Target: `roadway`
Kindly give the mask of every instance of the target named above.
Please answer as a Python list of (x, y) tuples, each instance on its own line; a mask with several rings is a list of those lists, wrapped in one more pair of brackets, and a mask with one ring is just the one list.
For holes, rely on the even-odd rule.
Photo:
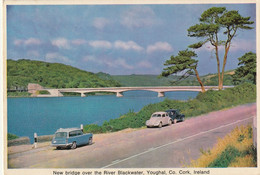
[(167, 168), (182, 167), (189, 164), (192, 159), (197, 159), (200, 155), (200, 149), (206, 150), (212, 147), (216, 144), (218, 138), (223, 137), (237, 126), (251, 124), (253, 120), (253, 116), (256, 116), (256, 104), (249, 104), (220, 111), (212, 112), (208, 114), (197, 117), (191, 118), (182, 122), (161, 128), (147, 128), (133, 131), (129, 130), (107, 134), (94, 135), (94, 145), (80, 147), (75, 150), (57, 150), (49, 146), (42, 148), (24, 152), (12, 154), (8, 155), (8, 164), (9, 168), (151, 168)]

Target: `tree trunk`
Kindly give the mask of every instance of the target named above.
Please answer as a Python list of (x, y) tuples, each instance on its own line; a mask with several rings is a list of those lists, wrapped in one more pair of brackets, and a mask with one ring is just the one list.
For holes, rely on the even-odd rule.
[(220, 70), (220, 64), (218, 52), (218, 47), (216, 44), (215, 49), (216, 52), (215, 52), (217, 63), (218, 77), (218, 83), (219, 85), (218, 86), (220, 90), (221, 88), (221, 83), (222, 85)]
[(201, 89), (204, 94), (205, 90), (205, 89), (203, 84), (199, 76), (197, 69), (194, 69), (195, 73), (196, 73), (196, 77), (201, 87)]
[(219, 88), (221, 91), (223, 88), (223, 83), (224, 79), (225, 67), (226, 65), (228, 52), (230, 48), (230, 43), (231, 45), (230, 41), (229, 43), (225, 45), (225, 52), (224, 57), (222, 71), (221, 82), (220, 86), (221, 85)]

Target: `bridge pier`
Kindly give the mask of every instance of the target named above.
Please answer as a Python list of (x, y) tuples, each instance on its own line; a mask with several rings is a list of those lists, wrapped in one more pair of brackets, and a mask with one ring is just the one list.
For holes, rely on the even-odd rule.
[(163, 92), (158, 92), (158, 97), (164, 97), (165, 95), (165, 93)]
[(87, 96), (83, 93), (81, 93), (81, 97), (85, 97)]
[(117, 92), (116, 97), (123, 97), (123, 92)]

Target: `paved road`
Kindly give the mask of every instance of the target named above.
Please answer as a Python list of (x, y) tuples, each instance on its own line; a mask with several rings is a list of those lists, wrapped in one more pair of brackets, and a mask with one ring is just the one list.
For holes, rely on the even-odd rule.
[(108, 134), (98, 138), (93, 145), (80, 147), (75, 150), (57, 150), (51, 147), (47, 147), (21, 153), (13, 154), (8, 156), (8, 164), (9, 168), (142, 168), (157, 167), (161, 168), (182, 167), (190, 163), (190, 159), (196, 159), (199, 157), (201, 148), (205, 150), (209, 149), (216, 143), (218, 138), (224, 136), (237, 126), (242, 125), (252, 124), (253, 116), (256, 116), (256, 104), (249, 104), (247, 105), (239, 106), (231, 109), (213, 112), (205, 115), (189, 119), (183, 122), (161, 128), (150, 128), (129, 132)]

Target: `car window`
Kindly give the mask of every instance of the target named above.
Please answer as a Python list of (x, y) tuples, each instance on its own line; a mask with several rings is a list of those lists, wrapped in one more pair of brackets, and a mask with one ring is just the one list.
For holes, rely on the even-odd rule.
[(80, 130), (78, 130), (77, 133), (77, 135), (83, 135), (83, 132)]
[(69, 137), (72, 137), (77, 136), (77, 131), (72, 131), (69, 133)]
[(58, 132), (56, 133), (55, 134), (55, 138), (66, 138), (67, 137), (67, 133), (65, 132)]
[(166, 115), (167, 118), (169, 116), (167, 112)]
[(165, 114), (163, 114), (162, 117), (165, 117)]

